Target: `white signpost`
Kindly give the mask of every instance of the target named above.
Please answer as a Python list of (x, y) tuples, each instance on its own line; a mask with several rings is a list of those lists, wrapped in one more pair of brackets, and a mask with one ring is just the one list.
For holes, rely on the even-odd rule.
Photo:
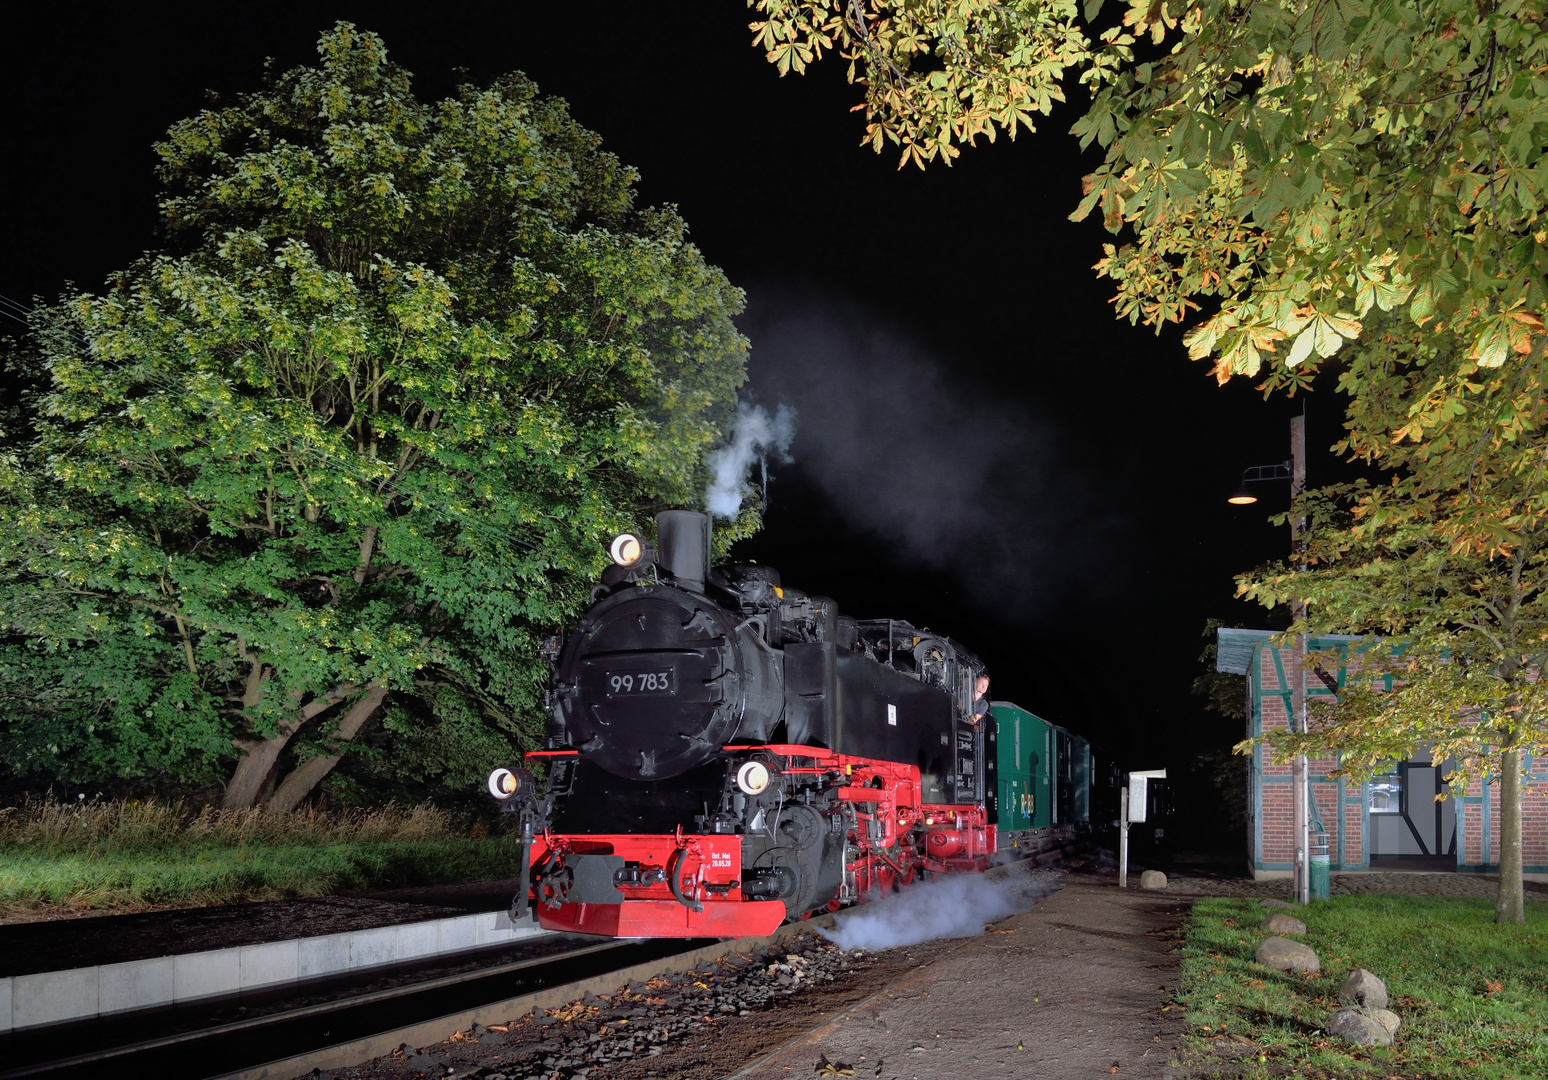
[(1128, 773), (1128, 784), (1121, 789), (1119, 864), (1119, 887), (1127, 888), (1129, 827), (1131, 823), (1144, 823), (1147, 819), (1147, 783), (1150, 778), (1165, 779), (1166, 769), (1135, 771)]

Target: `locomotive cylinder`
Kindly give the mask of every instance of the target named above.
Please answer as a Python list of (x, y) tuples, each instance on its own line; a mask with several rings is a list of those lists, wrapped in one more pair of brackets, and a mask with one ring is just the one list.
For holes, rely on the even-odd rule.
[(926, 849), (927, 855), (933, 858), (948, 858), (962, 853), (966, 847), (966, 837), (959, 829), (931, 831), (928, 835)]

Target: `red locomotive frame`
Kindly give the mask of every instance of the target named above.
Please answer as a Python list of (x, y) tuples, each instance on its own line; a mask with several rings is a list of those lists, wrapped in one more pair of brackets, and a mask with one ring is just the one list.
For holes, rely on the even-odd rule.
[[(685, 834), (680, 829), (674, 834), (556, 834), (546, 830), (532, 838), (531, 867), (560, 866), (568, 854), (620, 855), (639, 883), (618, 883), (623, 903), (555, 903), (539, 874), (530, 893), (540, 925), (546, 929), (618, 937), (736, 937), (769, 935), (787, 916), (784, 902), (742, 896), (742, 837), (735, 834)], [(924, 803), (920, 770), (914, 766), (835, 753), (819, 747), (787, 744), (727, 746), (728, 751), (774, 755), (784, 775), (843, 776), (840, 784), (828, 791), (849, 822), (841, 891), (826, 904), (827, 911), (866, 901), (912, 883), (921, 871), (932, 874), (985, 871), (997, 842), (984, 805), (933, 805)], [(538, 759), (576, 754), (572, 751), (534, 751), (525, 757)]]

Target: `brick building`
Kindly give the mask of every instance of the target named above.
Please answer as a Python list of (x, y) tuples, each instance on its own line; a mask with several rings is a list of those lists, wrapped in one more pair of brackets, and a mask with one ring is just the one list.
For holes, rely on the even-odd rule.
[[(1387, 773), (1360, 783), (1328, 775), (1337, 768), (1334, 758), (1309, 759), (1311, 815), (1325, 830), (1333, 870), (1416, 869), (1495, 872), (1499, 859), (1499, 797), (1497, 784), (1472, 781), (1465, 792), (1436, 801), (1433, 797), (1445, 788), (1446, 763), (1433, 761), (1422, 745)], [(1293, 649), (1273, 644), (1274, 631), (1219, 629), (1216, 670), (1246, 676), (1247, 737), (1288, 728), (1296, 657)], [(1293, 869), (1294, 851), (1292, 766), (1276, 763), (1261, 746), (1251, 756), (1248, 774), (1248, 859), (1256, 877), (1287, 876)], [(1526, 874), (1548, 875), (1548, 759), (1527, 757), (1524, 763), (1523, 858)], [(1349, 672), (1342, 662), (1337, 670), (1307, 671), (1307, 700), (1333, 695)], [(1347, 659), (1350, 637), (1330, 636), (1312, 639), (1310, 651), (1338, 650)]]

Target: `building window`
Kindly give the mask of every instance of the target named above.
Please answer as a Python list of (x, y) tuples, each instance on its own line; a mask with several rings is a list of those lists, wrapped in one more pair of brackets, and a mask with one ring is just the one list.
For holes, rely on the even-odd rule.
[(1402, 810), (1402, 774), (1395, 769), (1393, 771), (1373, 777), (1369, 786), (1369, 809), (1372, 814), (1400, 814)]

